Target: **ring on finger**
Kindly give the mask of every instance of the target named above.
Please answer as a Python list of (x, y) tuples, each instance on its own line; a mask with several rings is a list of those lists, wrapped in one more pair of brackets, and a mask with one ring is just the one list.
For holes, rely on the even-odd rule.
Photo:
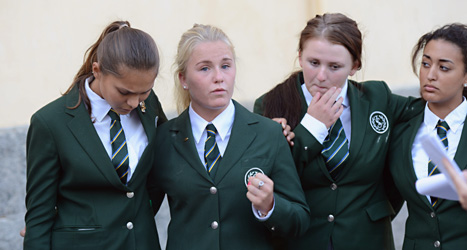
[(261, 188), (264, 184), (263, 180), (262, 182), (261, 180), (258, 185), (258, 189), (262, 189)]

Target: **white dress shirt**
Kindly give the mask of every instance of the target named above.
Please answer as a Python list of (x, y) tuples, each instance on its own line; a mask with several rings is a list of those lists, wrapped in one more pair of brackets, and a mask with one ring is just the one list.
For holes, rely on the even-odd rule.
[[(126, 115), (120, 115), (121, 123), (127, 143), (129, 158), (129, 166), (127, 178), (127, 183), (129, 182), (136, 169), (139, 160), (148, 143), (148, 139), (139, 117), (135, 109)], [(85, 88), (86, 92), (91, 104), (92, 110), (91, 118), (94, 122), (93, 124), (100, 139), (110, 159), (112, 154), (112, 149), (110, 139), (110, 127), (111, 119), (108, 113), (111, 107), (106, 100), (97, 95), (90, 87), (88, 80), (90, 78), (86, 79)]]
[[(310, 115), (307, 112), (303, 118), (302, 117), (301, 124), (322, 144), (329, 133), (328, 129), (325, 124)], [(339, 95), (336, 100), (342, 97), (343, 101), (344, 110), (340, 117), (341, 121), (346, 137), (348, 140), (348, 144), (350, 147), (351, 131), (351, 113), (349, 100), (347, 95), (348, 85), (347, 79)], [(309, 106), (313, 97), (309, 91), (306, 87), (306, 84), (302, 84), (302, 89), (306, 102)]]
[[(418, 179), (420, 179), (428, 176), (428, 166), (429, 158), (422, 146), (421, 139), (425, 134), (437, 135), (437, 129), (436, 127), (439, 119), (428, 107), (428, 102), (424, 111), (424, 119), (417, 133), (411, 150), (414, 170)], [(463, 102), (455, 109), (448, 114), (444, 120), (446, 121), (450, 129), (447, 131), (448, 149), (447, 154), (450, 159), (454, 159), (461, 136), (467, 112), (467, 103), (465, 97)], [(426, 197), (430, 200), (429, 196)]]
[[(211, 123), (215, 126), (218, 132), (216, 135), (216, 140), (221, 156), (223, 157), (230, 138), (232, 127), (234, 122), (235, 112), (235, 107), (231, 99), (229, 104), (225, 110), (220, 114), (211, 122), (205, 120), (194, 111), (190, 103), (189, 110), (189, 115), (192, 128), (192, 132), (199, 158), (204, 167), (205, 166), (204, 151), (205, 142), (207, 138), (206, 126)], [(253, 213), (259, 220), (263, 221), (268, 219), (271, 215), (273, 211), (275, 206), (275, 201), (273, 207), (268, 213), (265, 217), (261, 217), (261, 213), (256, 209), (252, 206)]]

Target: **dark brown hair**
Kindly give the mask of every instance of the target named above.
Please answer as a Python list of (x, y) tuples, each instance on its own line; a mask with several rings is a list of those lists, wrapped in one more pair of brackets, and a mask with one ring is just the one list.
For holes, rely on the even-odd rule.
[(84, 87), (86, 79), (92, 77), (90, 81), (94, 80), (92, 69), (92, 63), (98, 62), (102, 74), (111, 74), (117, 77), (121, 76), (119, 72), (124, 67), (137, 70), (154, 70), (157, 75), (159, 68), (159, 55), (157, 47), (154, 41), (150, 35), (140, 30), (131, 28), (129, 21), (114, 21), (106, 27), (96, 42), (87, 49), (83, 64), (75, 76), (73, 82), (64, 94), (68, 94), (73, 89), (77, 87), (79, 91), (79, 98), (77, 104), (69, 108), (73, 109), (78, 107), (82, 101), (87, 105), (89, 114), (92, 114), (92, 108)]
[[(332, 43), (344, 46), (349, 51), (356, 66), (360, 69), (362, 65), (361, 57), (362, 53), (362, 36), (357, 24), (355, 21), (340, 13), (327, 13), (323, 15), (317, 15), (312, 19), (308, 21), (306, 26), (301, 33), (298, 48), (298, 52), (302, 51), (305, 43), (310, 39), (322, 37)], [(293, 129), (300, 122), (301, 116), (301, 102), (300, 93), (297, 87), (297, 79), (302, 72), (298, 71), (293, 73), (283, 82), (279, 84), (266, 94), (263, 100), (264, 116), (271, 118), (282, 117), (287, 119), (288, 123)]]
[[(419, 66), (418, 59), (420, 54), (427, 44), (432, 40), (444, 40), (452, 43), (457, 46), (461, 50), (463, 58), (464, 68), (464, 73), (467, 73), (467, 25), (459, 23), (451, 23), (453, 24), (448, 24), (440, 28), (425, 34), (420, 38), (415, 46), (414, 46), (412, 54), (412, 69), (414, 73), (418, 76), (417, 69), (418, 64)], [(463, 94), (467, 98), (467, 88), (464, 87)]]

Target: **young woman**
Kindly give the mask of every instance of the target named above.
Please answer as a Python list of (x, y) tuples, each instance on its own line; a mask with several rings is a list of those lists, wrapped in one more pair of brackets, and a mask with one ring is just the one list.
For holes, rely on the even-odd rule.
[[(389, 174), (385, 174), (384, 168), (389, 138), (392, 126), (399, 121), (406, 120), (422, 108), (409, 107), (410, 100), (392, 94), (386, 84), (381, 81), (356, 82), (347, 79), (361, 69), (362, 37), (355, 21), (339, 13), (319, 15), (309, 21), (300, 36), (298, 56), (302, 70), (294, 73), (286, 80), (258, 99), (255, 104), (255, 111), (270, 118), (285, 117), (295, 132), (294, 144), (292, 151), (311, 214), (310, 227), (304, 236), (289, 241), (289, 249), (352, 249), (394, 249), (390, 218), (396, 214), (388, 199), (384, 183), (390, 183)], [(394, 206), (399, 209), (399, 203)]]
[[(417, 192), (414, 184), (416, 180), (436, 173), (436, 165), (429, 163), (430, 159), (422, 147), (422, 139), (425, 134), (438, 135), (445, 144), (449, 158), (454, 159), (462, 170), (467, 168), (467, 157), (464, 150), (467, 149), (467, 130), (465, 122), (467, 111), (466, 93), (467, 77), (467, 25), (454, 23), (444, 26), (421, 37), (414, 48), (412, 62), (414, 73), (419, 64), (420, 95), (426, 102), (424, 112), (414, 117), (409, 121), (395, 127), (391, 142), (391, 146), (389, 158), (391, 174), (400, 193), (407, 203), (409, 215), (407, 219), (403, 249), (464, 249), (467, 245), (467, 214), (458, 202), (422, 195)], [(421, 64), (417, 61), (421, 56)]]
[(152, 89), (159, 69), (159, 56), (155, 42), (147, 33), (130, 27), (129, 22), (117, 21), (110, 24), (103, 32), (97, 42), (88, 49), (86, 59), (71, 85), (64, 95), (39, 110), (32, 116), (27, 138), (27, 187), (26, 202), (27, 212), (25, 218), (27, 229), (23, 249), (160, 249), (154, 220), (154, 216), (146, 186), (147, 177), (153, 161), (152, 143), (157, 125), (167, 121), (160, 104)]
[(165, 194), (167, 194), (171, 213), (171, 220), (168, 230), (167, 249), (273, 249), (272, 235), (298, 236), (307, 230), (309, 222), (309, 213), (287, 142), (282, 133), (281, 127), (275, 122), (250, 112), (232, 99), (236, 73), (235, 55), (232, 43), (222, 30), (208, 25), (196, 25), (183, 34), (178, 47), (175, 77), (180, 107), (186, 110), (177, 117), (158, 128), (155, 151), (156, 157), (150, 183), (151, 198), (156, 207), (160, 204)]

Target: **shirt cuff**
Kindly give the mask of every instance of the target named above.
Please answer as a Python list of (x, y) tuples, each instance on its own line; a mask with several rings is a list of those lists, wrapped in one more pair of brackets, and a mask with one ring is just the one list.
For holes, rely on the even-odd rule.
[(321, 122), (307, 113), (306, 113), (300, 123), (316, 138), (316, 140), (322, 144), (327, 136), (329, 132), (324, 123)]
[(258, 210), (254, 208), (253, 203), (252, 205), (252, 209), (253, 213), (258, 220), (261, 221), (265, 221), (270, 218), (271, 215), (274, 210), (275, 206), (275, 200), (273, 203), (273, 208), (265, 215), (263, 214)]

